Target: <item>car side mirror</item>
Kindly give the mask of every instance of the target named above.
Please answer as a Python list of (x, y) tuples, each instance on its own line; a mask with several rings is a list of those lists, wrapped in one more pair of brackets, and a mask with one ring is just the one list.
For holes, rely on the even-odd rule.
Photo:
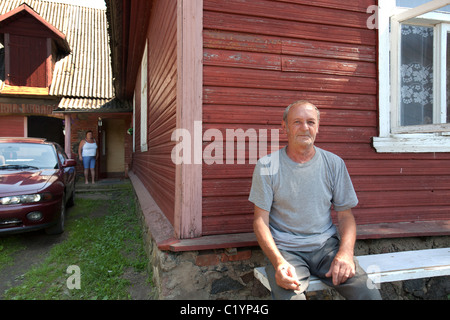
[(68, 159), (64, 161), (63, 166), (64, 167), (75, 167), (77, 164), (76, 160), (72, 159)]

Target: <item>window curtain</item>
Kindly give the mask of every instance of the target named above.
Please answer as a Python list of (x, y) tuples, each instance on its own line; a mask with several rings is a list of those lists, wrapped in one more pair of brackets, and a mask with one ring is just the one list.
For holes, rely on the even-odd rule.
[(430, 124), (433, 122), (433, 28), (427, 27), (408, 25), (402, 25), (401, 30), (401, 64), (400, 68), (401, 84), (400, 100), (401, 116), (401, 126), (411, 125)]

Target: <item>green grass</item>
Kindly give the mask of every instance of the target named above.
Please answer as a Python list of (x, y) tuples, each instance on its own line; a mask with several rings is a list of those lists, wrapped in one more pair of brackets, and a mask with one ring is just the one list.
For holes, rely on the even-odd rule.
[[(111, 201), (100, 200), (76, 199), (76, 204), (70, 213), (71, 218), (66, 224), (67, 239), (57, 245), (53, 246), (44, 262), (26, 273), (20, 286), (9, 289), (4, 295), (4, 299), (30, 300), (35, 299), (49, 300), (53, 299), (62, 300), (105, 300), (130, 299), (128, 291), (129, 281), (122, 276), (129, 267), (141, 273), (146, 270), (147, 260), (142, 241), (141, 230), (131, 189), (121, 190), (121, 195)], [(80, 279), (81, 289), (68, 289), (67, 279), (73, 275), (67, 272), (67, 268), (72, 265), (78, 266), (81, 272)], [(90, 212), (104, 210), (107, 204), (109, 212), (103, 216), (91, 216)], [(17, 252), (22, 248), (13, 246), (9, 251)], [(0, 253), (7, 260), (11, 253), (6, 254)]]
[(2, 239), (1, 243), (0, 244), (0, 273), (3, 268), (12, 264), (13, 260), (12, 256), (17, 252), (23, 249), (25, 246), (18, 241), (17, 237), (12, 236), (12, 237)]

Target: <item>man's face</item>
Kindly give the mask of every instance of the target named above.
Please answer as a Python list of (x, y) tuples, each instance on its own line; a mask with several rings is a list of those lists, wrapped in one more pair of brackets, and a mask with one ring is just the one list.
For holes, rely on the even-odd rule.
[(286, 123), (285, 121), (282, 122), (282, 126), (286, 131), (288, 137), (288, 141), (289, 145), (296, 145), (305, 147), (308, 146), (313, 145), (319, 128), (319, 121), (317, 117), (317, 112), (313, 106), (308, 104), (304, 104), (300, 105), (296, 105), (291, 107), (288, 114)]

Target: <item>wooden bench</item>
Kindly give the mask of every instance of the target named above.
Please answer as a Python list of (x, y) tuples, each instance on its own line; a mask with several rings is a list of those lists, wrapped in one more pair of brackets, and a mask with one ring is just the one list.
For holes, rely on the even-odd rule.
[[(373, 282), (377, 284), (380, 283), (406, 280), (450, 275), (450, 248), (442, 248), (438, 249), (433, 249), (409, 251), (390, 253), (359, 256), (356, 257), (360, 265), (366, 272)], [(254, 269), (254, 275), (267, 289), (271, 290), (264, 267), (259, 267)], [(315, 276), (311, 276), (309, 285), (307, 291), (316, 291), (329, 288), (324, 284)]]

